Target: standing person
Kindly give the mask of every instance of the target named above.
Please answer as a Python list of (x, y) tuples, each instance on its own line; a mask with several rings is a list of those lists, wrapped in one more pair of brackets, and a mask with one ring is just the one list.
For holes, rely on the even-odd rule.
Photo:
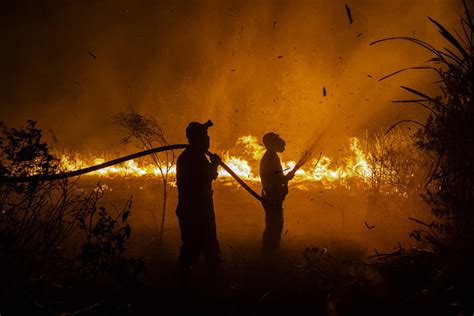
[(265, 212), (265, 227), (262, 239), (262, 250), (264, 255), (272, 254), (279, 249), (284, 220), (283, 217), (283, 203), (285, 198), (288, 193), (288, 181), (294, 177), (294, 173), (290, 172), (286, 176), (283, 172), (280, 159), (277, 153), (284, 153), (286, 142), (277, 134), (271, 132), (264, 135), (262, 140), (266, 150), (260, 162), (260, 167), (259, 171), (263, 189), (262, 190), (263, 205)]
[(187, 288), (192, 265), (196, 263), (201, 253), (204, 255), (208, 269), (209, 281), (213, 284), (215, 280), (217, 267), (219, 260), (219, 246), (216, 234), (216, 228), (213, 199), (212, 181), (218, 177), (217, 168), (221, 160), (218, 155), (212, 155), (210, 163), (205, 155), (210, 145), (210, 139), (207, 132), (208, 128), (213, 125), (210, 120), (204, 124), (196, 122), (191, 122), (186, 129), (186, 136), (190, 146), (179, 155), (177, 162), (177, 175), (178, 203), (176, 212), (179, 222), (182, 243), (179, 256), (179, 264), (182, 287)]

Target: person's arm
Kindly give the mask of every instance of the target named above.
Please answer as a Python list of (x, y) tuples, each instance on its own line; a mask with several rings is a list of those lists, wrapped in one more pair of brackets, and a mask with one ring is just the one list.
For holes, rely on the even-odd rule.
[(288, 182), (294, 178), (296, 170), (292, 170), (285, 175), (284, 176), (286, 182)]
[(274, 161), (273, 162), (273, 169), (277, 171), (275, 172), (278, 176), (281, 183), (281, 184), (286, 185), (287, 185), (289, 181), (293, 179), (295, 174), (296, 170), (292, 170), (285, 175), (283, 171), (279, 157), (276, 157), (278, 158)]
[(211, 166), (210, 170), (211, 174), (210, 175), (212, 180), (213, 180), (217, 179), (218, 175), (218, 170), (217, 172), (218, 167), (222, 160), (221, 160), (220, 156), (216, 154), (212, 154), (210, 157), (211, 162), (210, 165)]

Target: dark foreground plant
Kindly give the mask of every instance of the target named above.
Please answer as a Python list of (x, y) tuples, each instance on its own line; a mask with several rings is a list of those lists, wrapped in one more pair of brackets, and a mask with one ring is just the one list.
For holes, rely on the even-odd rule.
[[(54, 284), (64, 284), (80, 275), (87, 275), (92, 278), (100, 274), (120, 281), (123, 285), (137, 278), (142, 270), (142, 262), (127, 258), (125, 252), (125, 245), (132, 232), (127, 221), (130, 213), (131, 200), (117, 216), (113, 216), (98, 204), (103, 194), (101, 187), (80, 187), (76, 180), (63, 180), (23, 183), (1, 183), (0, 188), (0, 291), (0, 305), (13, 304), (36, 306), (46, 294), (46, 290)], [(42, 134), (34, 121), (27, 121), (26, 128), (8, 128), (0, 122), (0, 176), (18, 177), (36, 174), (53, 174), (61, 171), (60, 161), (51, 154), (48, 145), (42, 141)]]
[[(425, 199), (431, 207), (435, 219), (430, 223), (425, 223), (416, 219), (411, 219), (419, 224), (421, 228), (413, 231), (411, 236), (425, 245), (429, 254), (433, 272), (430, 276), (429, 282), (419, 289), (426, 294), (437, 289), (445, 294), (445, 298), (451, 306), (465, 312), (473, 310), (473, 302), (474, 292), (472, 288), (474, 259), (474, 116), (473, 94), (474, 90), (474, 52), (473, 38), (474, 24), (467, 3), (463, 0), (464, 14), (460, 20), (460, 33), (448, 31), (442, 24), (432, 18), (428, 18), (438, 29), (448, 46), (439, 49), (424, 41), (411, 37), (395, 37), (377, 41), (372, 44), (393, 40), (402, 40), (411, 42), (430, 52), (433, 56), (426, 65), (404, 69), (384, 77), (383, 80), (393, 75), (409, 69), (419, 69), (435, 71), (439, 78), (438, 84), (442, 94), (433, 97), (414, 89), (402, 85), (403, 89), (413, 94), (416, 98), (394, 102), (417, 104), (430, 111), (426, 123), (415, 122), (420, 127), (416, 136), (417, 146), (432, 157), (433, 163), (426, 184)], [(405, 252), (390, 259), (390, 267), (395, 263), (404, 265), (425, 256), (414, 256)], [(438, 304), (444, 300), (435, 300)]]

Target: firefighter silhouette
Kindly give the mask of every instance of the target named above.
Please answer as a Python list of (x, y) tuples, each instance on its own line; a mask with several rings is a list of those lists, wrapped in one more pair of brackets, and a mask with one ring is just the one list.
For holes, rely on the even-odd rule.
[(278, 134), (271, 132), (264, 135), (262, 140), (266, 150), (260, 162), (260, 167), (259, 171), (262, 184), (262, 196), (264, 200), (263, 205), (265, 212), (265, 227), (262, 238), (262, 250), (264, 255), (272, 254), (279, 249), (284, 220), (283, 213), (283, 203), (288, 192), (288, 181), (294, 177), (294, 173), (290, 172), (286, 176), (283, 172), (280, 160), (278, 153), (284, 152), (286, 143)]
[(212, 181), (218, 177), (217, 169), (221, 158), (217, 155), (212, 155), (210, 163), (205, 155), (210, 145), (210, 139), (207, 132), (208, 127), (213, 125), (210, 120), (204, 124), (196, 122), (191, 122), (186, 129), (186, 136), (190, 146), (180, 154), (177, 161), (177, 175), (178, 203), (176, 212), (179, 222), (182, 243), (179, 256), (179, 263), (182, 286), (187, 288), (192, 265), (196, 263), (201, 253), (204, 255), (208, 269), (210, 283), (215, 281), (217, 267), (219, 260), (219, 246), (216, 234), (216, 229), (213, 199)]

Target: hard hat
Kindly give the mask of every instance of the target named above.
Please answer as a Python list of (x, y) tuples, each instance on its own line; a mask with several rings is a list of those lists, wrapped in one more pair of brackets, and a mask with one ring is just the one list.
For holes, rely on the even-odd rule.
[(186, 136), (188, 139), (196, 137), (201, 136), (207, 135), (207, 131), (209, 127), (213, 126), (213, 124), (211, 120), (209, 120), (205, 123), (193, 122), (189, 123), (188, 127), (186, 129)]

